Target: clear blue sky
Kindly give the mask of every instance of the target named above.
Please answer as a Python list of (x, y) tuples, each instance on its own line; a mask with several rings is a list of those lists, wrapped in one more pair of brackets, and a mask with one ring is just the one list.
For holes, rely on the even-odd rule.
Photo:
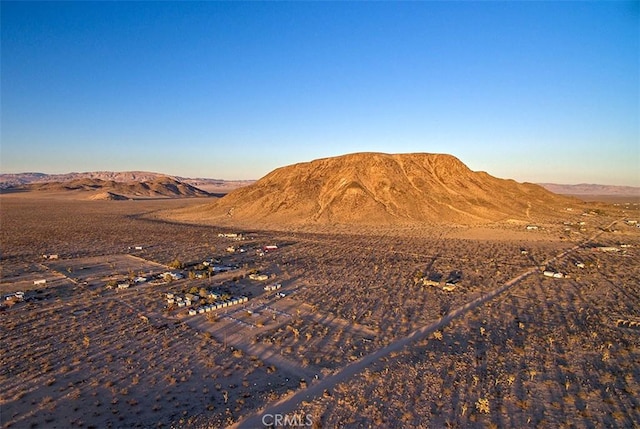
[(322, 157), (362, 151), (451, 153), (475, 170), (521, 181), (614, 184), (640, 186), (640, 7), (638, 2), (185, 2), (42, 2), (1, 2), (1, 173), (36, 171), (50, 173), (102, 170), (145, 170), (185, 176), (236, 179), (259, 178), (276, 167)]

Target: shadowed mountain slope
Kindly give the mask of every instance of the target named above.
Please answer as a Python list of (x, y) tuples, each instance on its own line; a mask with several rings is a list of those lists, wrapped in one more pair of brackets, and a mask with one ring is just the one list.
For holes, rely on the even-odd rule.
[(172, 213), (174, 218), (189, 221), (216, 221), (246, 225), (266, 225), (279, 226), (344, 224), (377, 225), (432, 223), (477, 224), (509, 219), (530, 220), (575, 202), (554, 194), (536, 185), (495, 178), (484, 172), (474, 172), (454, 156), (442, 154), (405, 154), (357, 153), (296, 164), (276, 169), (252, 185), (235, 190), (216, 202), (184, 211)]

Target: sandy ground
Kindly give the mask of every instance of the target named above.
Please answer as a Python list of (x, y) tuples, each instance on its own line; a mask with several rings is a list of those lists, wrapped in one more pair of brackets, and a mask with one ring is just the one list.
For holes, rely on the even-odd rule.
[[(640, 252), (640, 230), (624, 221), (639, 217), (632, 207), (607, 206), (599, 212), (567, 213), (566, 223), (547, 223), (532, 231), (514, 222), (480, 227), (428, 227), (394, 231), (380, 229), (305, 231), (244, 230), (163, 222), (148, 218), (156, 211), (199, 204), (193, 200), (135, 201), (83, 201), (49, 195), (10, 194), (1, 196), (2, 295), (24, 290), (27, 301), (5, 305), (0, 312), (2, 353), (0, 377), (0, 424), (4, 427), (221, 427), (260, 421), (265, 413), (309, 413), (317, 426), (334, 427), (485, 426), (526, 426), (529, 420), (543, 426), (562, 424), (628, 427), (639, 420), (637, 396), (640, 374), (634, 364), (640, 357), (639, 331), (617, 325), (619, 320), (640, 321)], [(167, 308), (166, 293), (184, 294), (204, 287), (231, 295), (249, 295), (248, 304), (189, 317), (184, 308)], [(138, 284), (126, 290), (108, 289), (106, 284), (139, 275), (154, 276), (178, 258), (186, 264), (184, 280)], [(240, 267), (237, 271), (200, 279), (188, 277), (205, 258)], [(464, 274), (453, 292), (422, 285), (419, 276), (447, 275), (457, 270)], [(271, 275), (267, 283), (250, 280), (245, 274), (256, 270)], [(285, 298), (263, 290), (265, 284), (280, 282)], [(540, 273), (547, 268), (563, 272), (567, 278), (549, 280)], [(222, 232), (241, 232), (247, 240), (236, 241), (218, 235)], [(280, 249), (260, 257), (257, 251), (276, 242)], [(479, 411), (484, 399), (488, 399), (491, 413)], [(229, 245), (245, 248), (243, 252), (226, 252)], [(58, 260), (44, 260), (42, 254), (59, 254)], [(616, 247), (616, 252), (598, 251), (598, 246)], [(543, 368), (559, 368), (543, 375)]]

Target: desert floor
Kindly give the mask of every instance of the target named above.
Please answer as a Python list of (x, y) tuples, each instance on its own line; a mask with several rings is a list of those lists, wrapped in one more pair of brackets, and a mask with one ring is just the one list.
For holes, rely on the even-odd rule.
[[(35, 192), (0, 195), (1, 292), (0, 422), (3, 427), (262, 427), (281, 414), (290, 422), (319, 427), (632, 427), (640, 421), (640, 237), (640, 229), (628, 220), (640, 220), (637, 204), (587, 206), (570, 212), (562, 222), (539, 224), (537, 231), (513, 224), (402, 230), (380, 229), (311, 232), (244, 230), (174, 223), (153, 219), (153, 212), (203, 203), (198, 199), (127, 201), (85, 201)], [(187, 311), (242, 295), (246, 302), (190, 316)], [(167, 292), (181, 297), (202, 294), (198, 302), (180, 307), (167, 301)], [(235, 268), (224, 273), (211, 270), (203, 262), (218, 266)], [(184, 276), (176, 280), (161, 275), (168, 271)], [(562, 278), (546, 277), (545, 270), (564, 274)], [(267, 280), (252, 280), (249, 274), (266, 274)], [(24, 291), (24, 301), (11, 297), (16, 291)], [(264, 285), (280, 285), (279, 289), (265, 292)], [(222, 298), (204, 298), (207, 291)], [(236, 232), (243, 237), (220, 236)]]

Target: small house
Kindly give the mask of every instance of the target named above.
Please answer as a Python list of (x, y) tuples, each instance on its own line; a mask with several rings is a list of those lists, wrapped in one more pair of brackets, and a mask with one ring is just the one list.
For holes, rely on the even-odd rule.
[(597, 250), (604, 252), (619, 252), (620, 250), (619, 248), (610, 246), (601, 246), (596, 248), (599, 249)]
[(543, 273), (544, 276), (554, 278), (563, 278), (565, 277), (563, 273), (549, 270), (545, 270)]
[(197, 314), (196, 310), (194, 309), (190, 309), (188, 313), (188, 314), (192, 316)]

